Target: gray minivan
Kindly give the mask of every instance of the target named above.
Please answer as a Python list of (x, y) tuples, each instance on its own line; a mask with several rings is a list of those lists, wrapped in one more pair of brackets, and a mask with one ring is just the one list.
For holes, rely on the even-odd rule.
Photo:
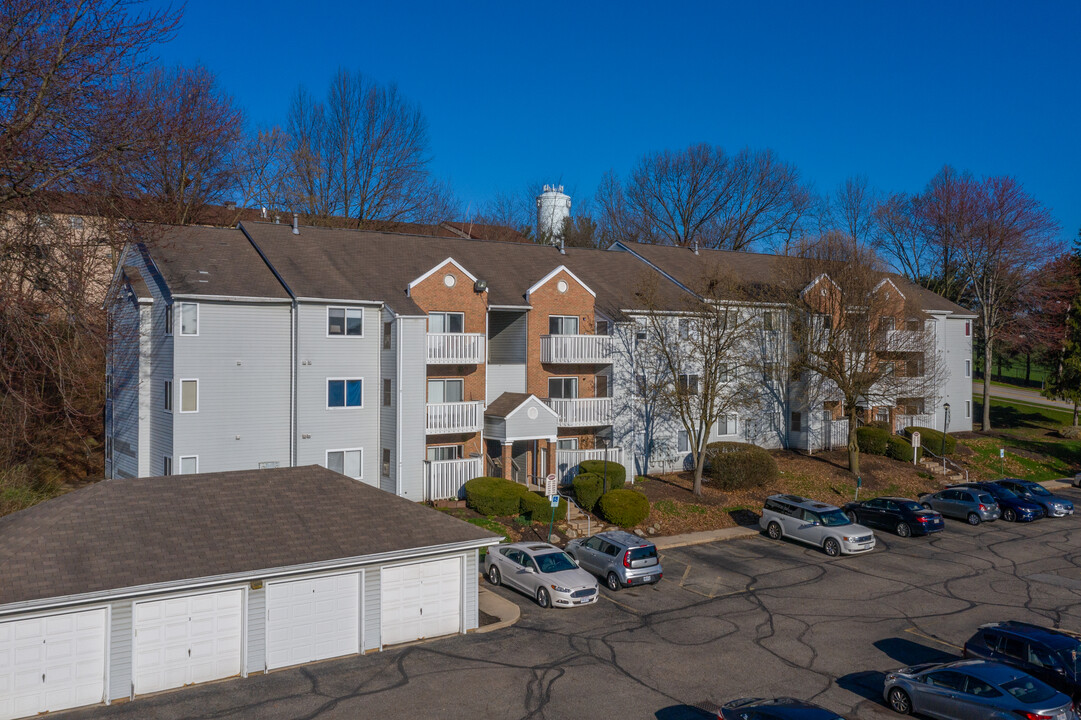
[(570, 540), (564, 550), (584, 569), (604, 579), (608, 588), (613, 591), (626, 587), (655, 583), (661, 580), (663, 571), (655, 545), (649, 541), (628, 532), (619, 530), (599, 533), (587, 538)]
[(924, 494), (919, 497), (919, 501), (924, 507), (938, 512), (942, 515), (965, 520), (971, 525), (978, 525), (982, 522), (997, 520), (1000, 516), (1000, 509), (994, 498), (988, 492), (965, 487), (967, 488), (950, 488), (931, 494)]

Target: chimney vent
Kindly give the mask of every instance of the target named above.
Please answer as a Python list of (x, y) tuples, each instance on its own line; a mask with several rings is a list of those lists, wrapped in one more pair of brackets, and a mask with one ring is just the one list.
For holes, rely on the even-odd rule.
[(298, 220), (298, 214), (293, 212), (292, 232), (295, 236), (300, 234)]

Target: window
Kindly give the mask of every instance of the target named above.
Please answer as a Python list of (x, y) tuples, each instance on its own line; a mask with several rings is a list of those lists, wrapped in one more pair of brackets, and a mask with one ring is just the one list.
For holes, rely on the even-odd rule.
[(180, 334), (183, 336), (197, 336), (199, 333), (198, 323), (199, 317), (199, 306), (195, 303), (178, 303), (181, 320), (181, 330)]
[(965, 680), (966, 676), (958, 672), (952, 671), (941, 671), (932, 673), (927, 676), (927, 681), (932, 685), (959, 692), (964, 690)]
[(173, 410), (173, 385), (172, 381), (164, 381), (164, 410), (170, 412)]
[(763, 363), (762, 374), (762, 378), (763, 382), (771, 382), (774, 378), (776, 374), (775, 363), (769, 362)]
[(464, 314), (459, 312), (437, 312), (428, 314), (428, 332), (433, 333), (464, 333)]
[(895, 329), (895, 318), (891, 316), (881, 316), (879, 320), (879, 331), (891, 331)]
[(442, 461), (463, 459), (463, 445), (453, 445), (428, 447), (426, 453), (426, 459), (429, 461)]
[(694, 395), (698, 394), (698, 384), (699, 378), (697, 374), (680, 374), (678, 377), (678, 390), (682, 393)]
[(964, 378), (971, 378), (971, 365), (972, 361), (965, 359), (965, 365)]
[(579, 442), (578, 438), (570, 438), (566, 439), (557, 439), (557, 450), (578, 450), (579, 446)]
[(193, 413), (198, 412), (199, 398), (198, 383), (198, 379), (181, 379), (181, 396), (180, 413)]
[(965, 404), (965, 418), (967, 419), (971, 418), (971, 401), (966, 399)]
[(392, 345), (392, 340), (393, 322), (383, 322), (383, 349), (391, 349)]
[(802, 418), (800, 412), (792, 412), (791, 417), (790, 430), (793, 432), (802, 432)]
[(383, 379), (382, 396), (382, 405), (389, 408), (392, 404), (392, 379)]
[(964, 333), (965, 337), (971, 337), (971, 321), (965, 321), (964, 329)]
[(577, 335), (579, 331), (579, 319), (575, 316), (561, 316), (553, 315), (549, 317), (549, 334), (554, 335)]
[(596, 320), (595, 325), (595, 334), (600, 335), (609, 335), (611, 330), (609, 321), (605, 320)]
[(830, 315), (820, 315), (821, 329), (827, 332), (832, 330), (833, 322), (833, 317)]
[(921, 332), (924, 328), (924, 323), (922, 319), (916, 318), (910, 318), (906, 320), (906, 329), (910, 332)]
[(358, 337), (363, 337), (363, 308), (327, 307), (327, 337), (343, 337), (347, 336)]
[(440, 379), (428, 380), (428, 403), (447, 403), (462, 402), (464, 398), (464, 381), (460, 379), (452, 379), (448, 380)]
[(689, 436), (686, 430), (679, 430), (677, 433), (677, 452), (684, 453), (690, 452)]
[(173, 305), (166, 305), (164, 313), (164, 331), (165, 335), (173, 335)]
[(564, 399), (574, 399), (578, 398), (578, 378), (572, 377), (567, 378), (549, 378), (548, 385), (549, 398)]
[(79, 230), (83, 229), (84, 225), (84, 219), (78, 216), (69, 218), (70, 227), (75, 230)]
[(595, 391), (594, 396), (598, 398), (611, 397), (611, 388), (608, 375), (597, 375), (595, 378)]
[(644, 331), (637, 331), (635, 337), (635, 349), (637, 349), (643, 344), (644, 344), (647, 338), (647, 333)]
[(362, 449), (345, 449), (343, 450), (331, 450), (326, 452), (326, 467), (331, 470), (355, 479), (362, 478)]
[(383, 448), (381, 452), (381, 471), (382, 477), (390, 478), (391, 474), (391, 450), (387, 448)]
[(185, 475), (192, 474), (197, 474), (198, 470), (198, 456), (181, 456), (179, 460), (179, 474)]
[(680, 318), (678, 321), (678, 327), (679, 337), (684, 340), (690, 339), (691, 334), (691, 323), (690, 319), (684, 318)]
[(327, 408), (342, 408), (363, 407), (362, 379), (327, 379)]
[(163, 476), (168, 476), (172, 475), (172, 457), (167, 455), (163, 457)]
[(763, 314), (763, 330), (768, 331), (772, 331), (777, 329), (777, 322), (775, 316), (776, 312), (768, 311)]
[(737, 414), (727, 414), (721, 416), (716, 423), (716, 435), (733, 435), (737, 434)]
[(635, 382), (636, 394), (640, 397), (645, 397), (648, 393), (648, 385), (645, 373), (640, 373), (635, 376)]
[(718, 375), (720, 382), (725, 383), (730, 382), (733, 376), (731, 364), (725, 363), (721, 363), (718, 370)]

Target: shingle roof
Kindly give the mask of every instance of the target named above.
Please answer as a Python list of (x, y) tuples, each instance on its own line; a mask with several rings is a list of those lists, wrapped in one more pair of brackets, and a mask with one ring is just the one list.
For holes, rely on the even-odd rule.
[(140, 299), (152, 299), (153, 297), (141, 273), (138, 268), (126, 265), (122, 267), (122, 272), (136, 297)]
[(524, 393), (504, 392), (495, 400), (486, 407), (485, 412), (485, 416), (490, 416), (504, 418), (515, 410), (528, 400), (532, 395), (528, 393)]
[(476, 540), (497, 539), (490, 533), (455, 518), (317, 466), (103, 481), (0, 519), (0, 605), (167, 582), (249, 572)]

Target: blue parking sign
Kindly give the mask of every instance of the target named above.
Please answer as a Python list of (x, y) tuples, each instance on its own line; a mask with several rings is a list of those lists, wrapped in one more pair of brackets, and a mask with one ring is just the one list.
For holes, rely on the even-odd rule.
[(561, 497), (557, 494), (550, 496), (550, 501), (551, 507), (555, 508), (559, 506), (560, 498)]

